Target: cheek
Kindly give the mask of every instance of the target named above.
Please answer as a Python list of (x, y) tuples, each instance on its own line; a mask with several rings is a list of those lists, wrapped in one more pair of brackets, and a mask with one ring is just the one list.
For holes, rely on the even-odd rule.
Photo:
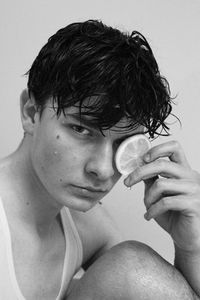
[(62, 179), (72, 175), (76, 170), (76, 174), (81, 167), (81, 157), (78, 151), (77, 147), (73, 147), (70, 142), (66, 143), (59, 135), (55, 135), (53, 141), (47, 141), (40, 151), (38, 164), (43, 173), (46, 173), (46, 176), (51, 177), (55, 177), (57, 181), (62, 182)]
[(32, 150), (33, 164), (37, 172), (40, 177), (45, 177), (43, 176), (49, 177), (57, 173), (57, 170), (56, 165), (60, 164), (61, 158), (57, 145), (57, 142), (55, 138), (54, 139), (46, 138), (39, 136), (35, 141), (35, 146)]

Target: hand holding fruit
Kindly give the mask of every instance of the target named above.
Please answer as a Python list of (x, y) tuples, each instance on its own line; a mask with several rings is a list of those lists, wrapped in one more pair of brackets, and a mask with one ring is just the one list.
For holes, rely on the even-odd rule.
[(177, 246), (181, 249), (192, 253), (200, 250), (200, 174), (191, 169), (180, 145), (176, 141), (172, 141), (151, 148), (144, 157), (146, 164), (138, 168), (127, 177), (124, 182), (129, 187), (141, 181), (145, 181), (145, 193), (144, 200), (147, 211), (145, 216), (148, 221), (152, 218), (156, 220), (159, 225), (169, 233)]

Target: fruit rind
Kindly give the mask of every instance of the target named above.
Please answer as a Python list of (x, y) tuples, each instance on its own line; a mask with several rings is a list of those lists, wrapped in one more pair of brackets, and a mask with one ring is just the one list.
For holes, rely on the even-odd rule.
[[(142, 134), (139, 134), (128, 138), (124, 141), (122, 142), (117, 151), (115, 156), (115, 160), (116, 166), (119, 172), (123, 175), (127, 175), (131, 173), (135, 168), (135, 166), (140, 166), (143, 164), (143, 160), (140, 158), (151, 148), (151, 144), (149, 140), (146, 136)], [(134, 161), (134, 165), (133, 169), (126, 170), (122, 169), (120, 159), (121, 156), (127, 146), (127, 144), (132, 144), (136, 143), (137, 146), (139, 140), (145, 140), (145, 142), (147, 147), (144, 151), (137, 153), (138, 152), (132, 154), (131, 157), (132, 159), (135, 155)]]

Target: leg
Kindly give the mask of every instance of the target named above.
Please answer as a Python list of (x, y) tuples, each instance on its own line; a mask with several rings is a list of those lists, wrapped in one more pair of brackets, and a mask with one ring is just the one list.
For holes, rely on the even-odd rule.
[(119, 244), (114, 247), (96, 261), (86, 272), (72, 291), (66, 300), (161, 300), (191, 300), (197, 299), (185, 280), (181, 274), (171, 265), (162, 258), (156, 252), (146, 245), (135, 241), (128, 241)]

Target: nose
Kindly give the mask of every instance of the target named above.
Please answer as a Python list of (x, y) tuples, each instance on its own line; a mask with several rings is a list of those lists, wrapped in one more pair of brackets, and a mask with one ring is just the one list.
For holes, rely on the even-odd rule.
[(90, 158), (86, 165), (86, 172), (92, 176), (99, 180), (104, 181), (110, 178), (114, 175), (115, 172), (114, 167), (114, 156), (113, 149), (112, 145), (110, 141), (106, 141), (102, 144), (95, 148), (95, 149), (90, 157)]

